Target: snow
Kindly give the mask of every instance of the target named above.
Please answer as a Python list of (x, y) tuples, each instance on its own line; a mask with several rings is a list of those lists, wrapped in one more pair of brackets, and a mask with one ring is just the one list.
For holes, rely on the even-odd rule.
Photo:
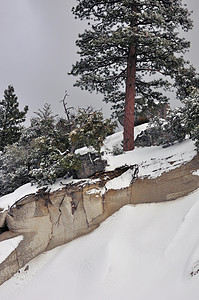
[[(176, 142), (175, 144), (171, 146), (166, 148), (162, 148), (162, 146), (157, 146), (140, 148), (136, 148), (132, 151), (129, 151), (125, 153), (115, 156), (112, 155), (112, 151), (114, 146), (118, 146), (121, 144), (123, 136), (122, 132), (118, 132), (113, 135), (109, 137), (105, 140), (103, 149), (105, 152), (104, 158), (108, 161), (108, 165), (105, 171), (110, 171), (121, 166), (126, 165), (130, 165), (139, 164), (139, 178), (149, 177), (150, 178), (155, 178), (159, 176), (164, 172), (167, 172), (179, 166), (192, 160), (197, 153), (195, 149), (194, 142), (188, 138), (184, 141), (180, 143)], [(135, 138), (140, 132), (146, 128), (147, 124), (142, 124), (142, 125), (135, 127)]]
[(160, 176), (163, 172), (167, 172), (179, 166), (192, 160), (197, 153), (195, 149), (194, 142), (188, 139), (181, 143), (177, 143), (167, 148), (163, 148), (160, 146), (149, 147), (141, 148), (137, 148), (132, 151), (129, 151), (123, 154), (117, 156), (113, 156), (109, 154), (106, 154), (105, 157), (107, 159), (108, 163), (107, 171), (110, 171), (123, 165), (130, 165), (139, 164), (139, 177), (142, 178), (147, 176), (150, 178), (154, 178)]
[[(185, 197), (171, 202), (134, 205), (125, 206), (102, 223), (99, 228), (89, 234), (48, 252), (42, 254), (30, 262), (9, 280), (0, 287), (1, 300), (33, 300), (37, 299), (60, 300), (66, 299), (73, 300), (131, 300), (189, 300), (199, 300), (199, 294), (199, 196), (199, 189)], [(103, 147), (104, 158), (108, 160), (107, 172), (123, 165), (139, 164), (139, 178), (149, 177), (154, 178), (191, 160), (196, 154), (194, 143), (188, 139), (181, 143), (177, 143), (169, 148), (156, 147), (140, 148), (116, 156), (110, 155), (114, 147), (121, 145), (122, 137), (122, 132), (118, 132), (106, 139)], [(130, 183), (133, 170), (128, 170), (120, 176), (107, 182), (105, 188), (92, 189), (87, 193), (94, 193), (97, 197), (109, 189), (118, 189), (127, 187)], [(0, 199), (0, 207), (5, 209), (12, 205), (21, 198), (28, 194), (35, 193), (37, 188), (29, 183), (17, 189), (14, 193), (5, 196)], [(18, 246), (23, 236), (0, 242), (0, 263)], [(56, 181), (54, 185), (48, 187), (52, 190), (56, 190), (71, 182), (77, 182), (71, 178)], [(143, 125), (136, 128), (136, 135), (147, 126)], [(81, 154), (89, 149), (80, 149)], [(198, 176), (199, 170), (192, 173)]]
[(94, 300), (127, 300), (131, 299), (138, 300), (185, 300), (190, 299), (199, 300), (199, 235), (198, 231), (199, 225), (199, 189), (188, 196), (175, 201), (156, 204), (143, 204), (134, 206), (130, 205), (125, 206), (109, 218), (95, 231), (87, 235), (42, 255), (29, 263), (29, 270), (25, 272), (25, 267), (18, 273), (0, 287), (1, 300), (33, 300), (37, 299), (60, 300), (64, 299), (77, 300), (81, 299)]
[[(0, 211), (0, 213), (2, 213), (10, 207), (12, 206), (18, 201), (28, 195), (36, 193), (38, 190), (42, 188), (43, 187), (38, 187), (37, 185), (33, 185), (30, 183), (28, 183), (20, 187), (13, 192), (4, 196), (0, 197), (0, 209), (2, 209), (2, 211)], [(84, 184), (87, 182), (91, 183), (95, 183), (95, 182), (100, 180), (98, 179), (94, 180), (86, 179), (85, 180), (79, 179), (74, 179), (71, 177), (65, 179), (64, 178), (60, 179), (59, 179), (53, 184), (52, 185), (48, 185), (48, 189), (52, 192), (53, 192), (62, 188), (66, 185), (72, 183), (79, 183), (77, 182)]]
[(92, 189), (88, 191), (87, 190), (87, 194), (96, 194), (96, 198), (97, 196), (98, 198), (99, 194), (101, 195), (105, 194), (108, 190), (116, 190), (120, 189), (120, 190), (124, 188), (129, 187), (132, 181), (134, 173), (134, 170), (129, 169), (121, 175), (113, 179), (108, 181), (105, 185), (104, 187), (100, 188), (100, 187)]
[(93, 153), (97, 151), (92, 147), (85, 147), (87, 146), (80, 148), (75, 150), (75, 154), (84, 155), (88, 153)]
[[(123, 139), (123, 131), (121, 131), (114, 133), (115, 134), (109, 136), (105, 139), (104, 144), (102, 148), (102, 152), (103, 151), (110, 153), (114, 150), (112, 149), (117, 146), (120, 147)], [(147, 125), (147, 123), (139, 126), (136, 126), (134, 130), (134, 137), (136, 140), (137, 135), (142, 131), (146, 129)]]
[(199, 176), (199, 169), (195, 171), (192, 173), (192, 174), (196, 176)]
[(6, 240), (0, 242), (0, 263), (1, 263), (16, 249), (19, 244), (23, 239), (23, 236), (17, 236), (17, 237)]
[(29, 194), (35, 193), (37, 191), (37, 187), (35, 185), (31, 185), (31, 183), (28, 183), (20, 187), (13, 192), (4, 196), (3, 195), (0, 199), (0, 208), (5, 210), (12, 206), (12, 205), (20, 199)]
[(118, 186), (121, 189), (125, 188), (129, 186), (131, 182), (133, 174), (134, 173), (133, 170), (129, 170), (127, 171), (120, 176), (115, 178), (111, 180), (106, 183), (106, 189), (109, 190), (111, 189), (118, 190)]
[[(120, 146), (122, 141), (123, 136), (123, 132), (118, 132), (106, 138), (103, 148), (104, 153), (104, 159), (106, 159), (108, 163), (105, 171), (111, 171), (122, 166), (127, 165), (138, 165), (139, 168), (138, 177), (142, 179), (146, 177), (151, 178), (156, 178), (161, 175), (165, 172), (168, 172), (192, 160), (197, 153), (195, 149), (194, 142), (188, 138), (184, 141), (180, 143), (177, 142), (173, 145), (167, 148), (162, 148), (162, 146), (158, 146), (141, 148), (136, 148), (132, 151), (129, 151), (120, 155), (114, 156), (112, 154), (113, 148), (116, 146)], [(108, 190), (112, 189), (117, 190), (128, 187), (131, 184), (133, 172), (134, 171), (130, 170), (123, 174), (119, 177), (109, 181), (106, 183), (105, 187), (90, 190), (88, 193), (96, 194), (96, 196), (99, 194), (104, 194)], [(143, 124), (143, 125), (135, 127), (135, 137), (143, 130), (146, 128), (147, 124)], [(194, 175), (198, 175), (195, 171)]]
[[(139, 172), (138, 174), (139, 178), (146, 178), (144, 177), (155, 178), (159, 176), (164, 172), (167, 172), (174, 169), (179, 166), (192, 160), (197, 153), (195, 149), (194, 142), (191, 140), (187, 139), (181, 143), (177, 143), (167, 148), (163, 148), (160, 146), (140, 148), (137, 148), (132, 151), (129, 151), (120, 155), (114, 156), (112, 154), (113, 148), (116, 146), (121, 146), (123, 135), (122, 131), (121, 131), (107, 137), (102, 148), (104, 154), (103, 158), (107, 160), (108, 164), (105, 171), (110, 171), (121, 166), (139, 164)], [(0, 208), (5, 210), (12, 206), (17, 201), (23, 197), (32, 193), (34, 193), (39, 189), (35, 186), (28, 183), (18, 189), (12, 193), (4, 196), (0, 198)], [(130, 171), (125, 174), (121, 175), (120, 178), (109, 181), (104, 188), (96, 191), (98, 193), (104, 194), (107, 189), (117, 189), (124, 188), (129, 186), (132, 178)], [(63, 188), (63, 184), (75, 183), (83, 180), (74, 180), (71, 178), (57, 180), (53, 185), (49, 185), (50, 192)], [(147, 124), (142, 124), (142, 125), (135, 127), (135, 138), (140, 132), (146, 128)], [(93, 150), (85, 147), (78, 150), (81, 155)], [(84, 179), (84, 183), (90, 181)]]
[[(86, 192), (87, 194), (99, 194), (102, 189), (100, 188), (95, 188), (93, 189), (92, 189)], [(98, 195), (96, 195), (96, 196), (97, 196)]]
[[(28, 195), (36, 193), (38, 190), (42, 188), (43, 187), (38, 187), (37, 185), (33, 185), (30, 183), (28, 183), (20, 187), (13, 192), (4, 196), (0, 197), (0, 208), (2, 209), (1, 213), (6, 210), (13, 205), (19, 200)], [(64, 187), (64, 185), (74, 182), (79, 182), (82, 180), (74, 180), (71, 176), (70, 178), (63, 179), (65, 178), (59, 179), (53, 184), (52, 185), (48, 185), (48, 189), (52, 192), (62, 188)]]

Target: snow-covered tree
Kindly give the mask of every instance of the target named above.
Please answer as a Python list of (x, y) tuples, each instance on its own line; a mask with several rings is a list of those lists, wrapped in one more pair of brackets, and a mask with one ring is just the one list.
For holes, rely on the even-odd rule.
[(184, 107), (180, 107), (169, 111), (167, 114), (166, 119), (162, 119), (157, 116), (151, 119), (146, 130), (141, 132), (137, 137), (135, 143), (136, 146), (144, 147), (149, 146), (156, 146), (154, 145), (166, 147), (170, 146), (176, 142), (182, 142), (185, 138), (187, 133), (184, 119), (186, 112)]
[(15, 93), (14, 92), (14, 87), (10, 85), (7, 87), (9, 88), (4, 91), (4, 99), (0, 101), (0, 151), (2, 151), (6, 145), (9, 145), (14, 143), (19, 140), (21, 133), (22, 128), (21, 123), (25, 122), (25, 117), (28, 110), (28, 108), (26, 105), (22, 111), (19, 110), (19, 106), (18, 99)]
[(51, 124), (51, 131), (53, 130), (54, 134), (52, 136), (51, 134), (39, 137), (33, 140), (31, 154), (31, 169), (30, 174), (34, 181), (40, 184), (52, 183), (58, 178), (81, 168), (81, 162), (78, 155), (74, 153), (76, 149), (85, 146), (89, 147), (92, 146), (99, 152), (104, 139), (107, 135), (112, 134), (115, 128), (116, 124), (107, 119), (104, 119), (101, 111), (97, 111), (90, 107), (86, 108), (79, 108), (77, 113), (69, 114), (67, 119), (60, 119), (55, 125)]
[(169, 111), (165, 121), (164, 130), (164, 131), (167, 135), (167, 140), (165, 144), (169, 146), (170, 145), (172, 145), (175, 141), (181, 142), (185, 139), (186, 135), (186, 130), (184, 120), (184, 114), (186, 113), (184, 107), (180, 107)]
[(34, 128), (35, 132), (37, 132), (36, 136), (54, 136), (55, 132), (55, 126), (57, 115), (53, 115), (51, 107), (51, 105), (47, 103), (45, 103), (42, 109), (39, 109), (38, 112), (33, 113), (35, 114), (34, 117), (31, 118), (31, 127)]
[(184, 109), (184, 116), (183, 121), (185, 124), (185, 126), (187, 134), (189, 134), (192, 139), (195, 140), (195, 144), (197, 148), (198, 151), (199, 149), (199, 90), (197, 89), (193, 89), (191, 94), (189, 97), (185, 98), (183, 102), (185, 106)]
[(26, 183), (30, 181), (28, 166), (28, 152), (26, 148), (27, 147), (20, 146), (16, 143), (14, 143), (14, 144), (6, 146), (5, 145), (4, 151), (0, 153), (0, 196), (12, 192), (17, 188)]
[[(78, 0), (78, 4), (73, 10), (75, 17), (84, 20), (88, 20), (91, 29), (86, 29), (84, 33), (79, 35), (79, 38), (76, 43), (79, 48), (80, 59), (76, 64), (72, 66), (71, 74), (79, 77), (75, 85), (91, 92), (95, 90), (104, 94), (104, 101), (113, 103), (113, 108), (117, 111), (124, 111), (124, 150), (130, 150), (134, 148), (134, 105), (137, 112), (148, 109), (151, 113), (161, 105), (169, 100), (163, 91), (170, 90), (175, 87), (177, 91), (177, 96), (180, 100), (189, 94), (189, 87), (196, 84), (195, 69), (181, 56), (189, 49), (190, 43), (179, 34), (180, 30), (187, 31), (192, 28), (192, 23), (188, 9), (183, 5), (182, 0), (106, 0)], [(159, 73), (159, 76), (153, 76)]]
[(69, 114), (69, 119), (59, 119), (52, 114), (50, 105), (45, 104), (43, 108), (39, 110), (31, 120), (31, 126), (22, 130), (19, 140), (15, 143), (5, 147), (3, 152), (0, 152), (0, 195), (3, 195), (14, 190), (24, 183), (31, 181), (40, 185), (52, 183), (58, 178), (62, 177), (69, 174), (75, 174), (81, 168), (82, 162), (78, 155), (74, 153), (77, 148), (85, 146), (92, 146), (99, 152), (101, 146), (104, 139), (107, 135), (112, 134), (115, 128), (116, 124), (107, 119), (104, 119), (101, 111), (97, 111), (89, 107), (85, 109), (78, 109), (77, 113)]
[(99, 152), (102, 145), (103, 141), (107, 135), (109, 135), (113, 133), (116, 127), (116, 122), (113, 122), (109, 119), (104, 119), (103, 115), (104, 114), (100, 111), (95, 110), (90, 106), (86, 108), (79, 108), (77, 112), (73, 117), (72, 126), (69, 135), (70, 140), (72, 148), (73, 153), (75, 149), (80, 148), (85, 146), (90, 147), (90, 146), (94, 147)]
[(55, 142), (52, 138), (48, 137), (39, 137), (34, 140), (34, 145), (30, 154), (30, 170), (29, 174), (32, 179), (32, 181), (37, 183), (38, 185), (42, 185), (55, 182), (56, 178), (64, 177), (69, 172), (73, 170), (77, 170), (81, 167), (80, 162), (77, 155), (70, 153), (68, 149), (63, 152), (60, 151)]

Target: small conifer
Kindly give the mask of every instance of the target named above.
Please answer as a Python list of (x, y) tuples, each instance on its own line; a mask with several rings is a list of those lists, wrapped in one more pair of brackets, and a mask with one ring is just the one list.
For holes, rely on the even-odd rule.
[(14, 143), (19, 140), (21, 133), (22, 128), (21, 123), (25, 122), (25, 117), (28, 110), (28, 106), (25, 106), (23, 110), (21, 111), (19, 110), (19, 106), (18, 99), (14, 91), (14, 88), (11, 84), (7, 87), (9, 88), (4, 91), (4, 99), (0, 101), (0, 151), (2, 151), (6, 145), (10, 145)]

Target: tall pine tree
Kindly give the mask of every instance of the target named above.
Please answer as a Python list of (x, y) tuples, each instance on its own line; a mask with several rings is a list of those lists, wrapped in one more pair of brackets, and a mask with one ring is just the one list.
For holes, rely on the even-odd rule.
[(191, 86), (196, 84), (196, 74), (195, 69), (181, 56), (190, 48), (190, 43), (179, 35), (180, 30), (187, 31), (192, 28), (192, 23), (188, 9), (183, 5), (181, 0), (81, 0), (77, 0), (78, 4), (72, 11), (76, 18), (84, 19), (88, 20), (90, 28), (80, 35), (76, 43), (79, 48), (80, 60), (73, 65), (70, 74), (79, 77), (75, 85), (91, 92), (95, 90), (104, 94), (104, 101), (113, 103), (113, 109), (118, 112), (124, 110), (124, 151), (131, 150), (134, 148), (134, 107), (138, 113), (145, 110), (153, 112), (162, 104), (168, 102), (168, 97), (164, 92), (168, 90), (176, 89), (178, 99), (182, 99), (189, 94), (189, 90)]
[(0, 101), (0, 151), (2, 151), (6, 145), (10, 145), (18, 141), (21, 134), (21, 123), (25, 121), (25, 116), (28, 110), (27, 106), (24, 107), (23, 111), (19, 111), (19, 106), (18, 99), (14, 92), (14, 87), (10, 85), (7, 87), (9, 88), (4, 91), (4, 99)]

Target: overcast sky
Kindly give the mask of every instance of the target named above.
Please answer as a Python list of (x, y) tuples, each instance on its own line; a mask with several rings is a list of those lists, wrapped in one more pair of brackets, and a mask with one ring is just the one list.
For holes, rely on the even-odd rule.
[[(66, 89), (69, 95), (68, 102), (69, 105), (84, 107), (88, 105), (92, 105), (97, 108), (103, 107), (103, 112), (106, 117), (110, 115), (109, 109), (110, 105), (105, 104), (101, 101), (102, 96), (82, 91), (78, 88), (73, 88), (74, 78), (66, 74), (71, 70), (71, 66), (77, 59), (75, 41), (79, 32), (83, 31), (85, 23), (75, 19), (71, 12), (71, 8), (76, 5), (77, 0), (0, 0), (0, 98), (3, 98), (3, 92), (9, 84), (12, 84), (18, 97), (21, 108), (26, 105), (30, 107), (29, 117), (46, 103), (50, 103), (54, 113), (62, 114), (63, 110), (60, 101), (63, 97)], [(195, 0), (183, 0), (189, 5), (189, 9), (193, 10), (194, 28), (187, 36), (191, 41), (191, 49), (188, 57), (192, 64), (199, 70), (198, 47), (199, 9), (199, 1)]]

